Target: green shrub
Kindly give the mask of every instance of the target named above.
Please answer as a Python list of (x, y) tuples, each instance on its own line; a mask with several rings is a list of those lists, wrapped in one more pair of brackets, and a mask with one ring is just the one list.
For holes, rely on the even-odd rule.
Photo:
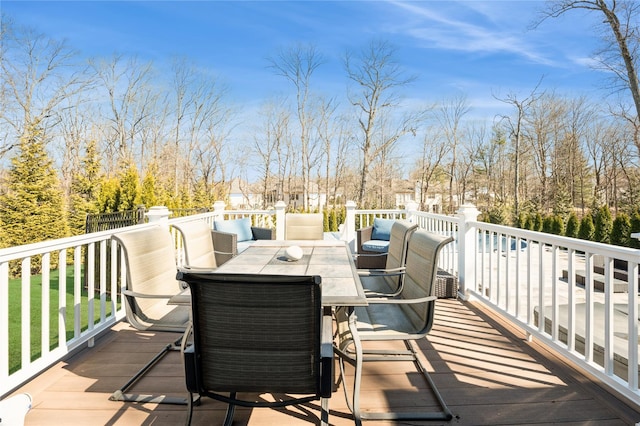
[(542, 215), (538, 212), (533, 217), (532, 226), (531, 230), (538, 232), (541, 232), (543, 228), (543, 220)]
[(527, 214), (525, 219), (524, 226), (523, 228), (529, 230), (533, 230), (534, 226), (534, 218), (532, 215), (528, 214)]
[(571, 213), (568, 218), (565, 230), (565, 235), (568, 237), (577, 238), (579, 233), (580, 226), (580, 222), (576, 214), (575, 213)]
[(610, 238), (610, 243), (616, 245), (627, 247), (631, 247), (631, 222), (629, 216), (624, 213), (619, 213), (613, 221), (612, 226)]
[(578, 238), (585, 240), (593, 241), (594, 235), (595, 230), (592, 217), (589, 213), (582, 218), (578, 234)]
[(543, 232), (558, 235), (562, 235), (564, 230), (564, 223), (562, 219), (558, 214), (554, 214), (545, 217), (543, 221)]
[(594, 241), (598, 242), (609, 243), (610, 241), (611, 233), (613, 222), (611, 212), (608, 206), (604, 205), (597, 210), (595, 215), (594, 228), (595, 226), (594, 235)]

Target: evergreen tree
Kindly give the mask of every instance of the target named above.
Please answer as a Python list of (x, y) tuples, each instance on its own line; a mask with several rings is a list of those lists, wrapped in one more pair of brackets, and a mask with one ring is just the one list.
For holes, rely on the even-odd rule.
[[(20, 245), (65, 237), (69, 235), (63, 199), (63, 193), (53, 164), (47, 153), (39, 129), (28, 129), (20, 140), (18, 154), (11, 159), (11, 165), (7, 179), (7, 191), (0, 196), (0, 225), (4, 232), (2, 244), (7, 247)], [(37, 260), (33, 260), (32, 265), (33, 270), (38, 270)]]
[(108, 213), (118, 211), (120, 192), (120, 183), (118, 179), (113, 177), (111, 178), (103, 179), (99, 195), (98, 201), (99, 213)]
[(125, 169), (122, 172), (120, 179), (120, 193), (118, 207), (117, 211), (124, 211), (136, 209), (141, 202), (141, 191), (138, 171), (136, 166), (133, 162), (129, 162)]
[(541, 232), (543, 228), (543, 220), (542, 216), (538, 211), (534, 216), (532, 224), (533, 224), (532, 230), (537, 232)]
[(594, 235), (594, 241), (598, 242), (609, 243), (613, 222), (611, 212), (608, 206), (605, 205), (597, 209), (594, 224), (595, 228)]
[(527, 214), (525, 220), (524, 225), (524, 229), (531, 230), (533, 230), (534, 226), (534, 218), (531, 214)]
[(631, 247), (631, 222), (629, 216), (624, 213), (619, 213), (613, 221), (610, 240), (611, 244), (627, 247)]
[(572, 212), (569, 216), (567, 222), (565, 231), (565, 235), (568, 237), (577, 238), (579, 233), (580, 225), (579, 219), (578, 218), (576, 214)]
[(91, 141), (87, 144), (85, 157), (81, 160), (81, 167), (72, 175), (71, 190), (71, 206), (69, 214), (69, 223), (72, 235), (84, 234), (87, 214), (94, 214), (99, 213), (99, 207), (98, 203), (100, 190), (100, 182), (101, 178), (100, 167), (100, 162), (97, 153), (95, 141)]
[(557, 190), (553, 200), (553, 213), (559, 216), (564, 219), (568, 217), (573, 207), (570, 193), (567, 190), (564, 186), (560, 186)]
[(595, 230), (592, 217), (590, 214), (585, 215), (581, 221), (578, 236), (581, 239), (586, 240), (593, 241), (594, 234)]
[(517, 221), (517, 227), (521, 229), (527, 229), (527, 220), (528, 216), (527, 213), (523, 212), (521, 212), (518, 214)]
[(565, 226), (564, 221), (561, 215), (555, 213), (552, 217), (551, 229), (551, 233), (557, 235), (563, 235), (565, 230)]
[(332, 232), (338, 231), (338, 213), (336, 208), (332, 208), (330, 212), (329, 219), (329, 230)]
[(158, 202), (160, 197), (158, 195), (158, 190), (156, 180), (156, 176), (158, 171), (158, 167), (155, 163), (151, 163), (148, 167), (144, 176), (142, 184), (141, 193), (141, 203), (146, 206), (149, 207), (160, 205)]

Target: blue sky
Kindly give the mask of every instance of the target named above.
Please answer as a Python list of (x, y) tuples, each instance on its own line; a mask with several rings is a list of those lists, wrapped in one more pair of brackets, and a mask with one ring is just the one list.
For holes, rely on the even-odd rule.
[(576, 11), (562, 18), (546, 21), (536, 29), (528, 29), (544, 5), (543, 1), (246, 1), (12, 1), (2, 0), (0, 8), (19, 24), (29, 26), (53, 38), (62, 39), (85, 56), (110, 57), (113, 53), (134, 54), (145, 60), (152, 60), (160, 70), (168, 64), (173, 56), (183, 56), (216, 75), (229, 86), (232, 99), (241, 104), (258, 102), (275, 94), (294, 90), (267, 68), (267, 57), (276, 55), (278, 49), (300, 43), (313, 43), (326, 59), (326, 63), (314, 74), (314, 86), (319, 91), (333, 95), (345, 93), (347, 82), (341, 59), (347, 49), (360, 49), (373, 39), (387, 40), (398, 47), (398, 60), (404, 68), (419, 79), (404, 92), (409, 101), (430, 103), (464, 94), (475, 116), (490, 118), (505, 105), (493, 98), (512, 93), (525, 97), (544, 75), (541, 87), (572, 96), (585, 95), (593, 98), (607, 93), (603, 73), (589, 68), (589, 58), (600, 44), (593, 26), (602, 20), (599, 15)]

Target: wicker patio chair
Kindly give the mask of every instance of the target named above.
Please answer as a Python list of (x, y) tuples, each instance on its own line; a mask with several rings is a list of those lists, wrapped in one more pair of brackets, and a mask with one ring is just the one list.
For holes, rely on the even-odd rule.
[[(411, 236), (417, 229), (418, 225), (403, 220), (399, 220), (394, 222), (391, 228), (388, 250), (386, 254), (386, 261), (384, 269), (363, 269), (358, 271), (365, 292), (369, 295), (378, 295), (382, 294), (387, 296), (397, 294), (401, 291), (404, 278), (404, 272), (407, 253), (408, 242)], [(368, 257), (370, 255), (364, 254), (357, 254), (358, 259), (362, 256)]]
[[(336, 309), (337, 333), (337, 341), (334, 349), (339, 359), (340, 370), (343, 384), (345, 383), (345, 362), (355, 367), (352, 396), (344, 385), (348, 405), (354, 416), (356, 424), (361, 424), (361, 419), (394, 420), (450, 420), (452, 415), (416, 352), (413, 341), (424, 338), (432, 328), (436, 298), (433, 293), (439, 251), (453, 238), (429, 233), (423, 230), (416, 230), (409, 240), (404, 283), (401, 293), (396, 297), (368, 298), (369, 306), (352, 309), (340, 307)], [(441, 407), (441, 411), (381, 412), (361, 412), (359, 401), (362, 377), (363, 363), (370, 361), (408, 361), (413, 361), (418, 369), (422, 373)], [(386, 350), (366, 349), (367, 341), (404, 341), (407, 350)]]
[(390, 234), (391, 228), (395, 221), (394, 219), (374, 218), (373, 224), (356, 230), (356, 246), (358, 257), (356, 257), (356, 266), (360, 269), (381, 269), (385, 268), (387, 253), (390, 242)]
[[(323, 425), (328, 423), (328, 399), (331, 395), (333, 381), (332, 372), (332, 323), (330, 315), (322, 315), (320, 276), (286, 276), (239, 274), (201, 273), (181, 270), (177, 277), (189, 284), (192, 300), (192, 345), (184, 347), (185, 378), (190, 402), (194, 393), (228, 403), (225, 425), (232, 423), (235, 406), (260, 407), (282, 407), (321, 399), (320, 421)], [(259, 396), (266, 393), (275, 394), (273, 403)], [(192, 421), (193, 405), (189, 403), (187, 425)]]
[[(122, 291), (127, 320), (135, 329), (143, 331), (164, 331), (184, 333), (189, 322), (190, 310), (188, 306), (168, 305), (169, 299), (182, 291), (181, 283), (175, 278), (177, 272), (174, 244), (169, 230), (162, 226), (154, 226), (137, 230), (119, 233), (112, 236), (112, 240), (118, 244), (121, 249), (121, 262), (126, 271), (126, 279)], [(145, 374), (165, 355), (171, 350), (180, 350), (180, 338), (173, 343), (168, 344), (122, 387), (113, 393), (110, 399), (117, 401), (129, 401), (185, 404), (186, 400), (162, 396), (130, 394), (125, 393), (133, 384)]]
[(214, 228), (212, 231), (213, 244), (216, 249), (215, 256), (219, 267), (234, 256), (244, 251), (256, 240), (275, 240), (275, 229), (255, 226), (251, 226), (250, 218), (246, 218), (229, 220), (218, 220), (214, 221)]
[(287, 213), (285, 217), (285, 240), (324, 240), (324, 230), (323, 213)]

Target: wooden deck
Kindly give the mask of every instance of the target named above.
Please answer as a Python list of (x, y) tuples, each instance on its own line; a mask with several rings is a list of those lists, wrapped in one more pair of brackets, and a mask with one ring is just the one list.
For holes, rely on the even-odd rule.
[[(608, 425), (633, 425), (640, 421), (640, 414), (565, 365), (536, 344), (527, 342), (523, 334), (494, 318), (477, 306), (450, 299), (443, 299), (437, 303), (436, 324), (429, 337), (419, 343), (430, 367), (429, 371), (454, 415), (450, 424), (475, 425), (589, 424)], [(61, 362), (19, 390), (29, 392), (34, 397), (34, 406), (27, 416), (25, 425), (172, 425), (184, 423), (185, 406), (113, 402), (108, 399), (112, 391), (118, 388), (161, 348), (177, 337), (171, 333), (143, 333), (132, 330), (126, 323), (121, 323), (97, 342), (94, 348), (84, 350), (65, 362)], [(423, 380), (410, 363), (366, 363), (362, 399), (363, 409), (379, 410), (390, 405), (395, 408), (435, 404)], [(318, 402), (302, 406), (279, 410), (267, 409), (237, 409), (235, 418), (238, 425), (293, 425), (314, 424), (318, 421), (319, 409)], [(185, 396), (180, 353), (173, 352), (166, 357), (134, 388), (137, 393), (166, 393), (177, 396)], [(194, 412), (194, 425), (219, 424), (224, 416), (224, 407), (219, 403), (206, 399)], [(340, 385), (330, 402), (332, 425), (352, 425), (353, 421), (346, 406), (343, 390)], [(443, 422), (421, 422), (411, 421), (397, 424), (439, 424)], [(385, 426), (392, 422), (373, 421), (366, 424)]]

